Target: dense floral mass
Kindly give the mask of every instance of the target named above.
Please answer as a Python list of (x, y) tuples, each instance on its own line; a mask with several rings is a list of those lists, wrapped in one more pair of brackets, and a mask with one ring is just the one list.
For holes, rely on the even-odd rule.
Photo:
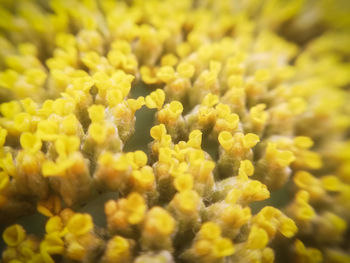
[[(214, 0), (144, 0), (124, 1), (102, 0), (1, 0), (0, 5), (0, 221), (3, 243), (1, 263), (95, 262), (108, 263), (221, 263), (265, 263), (280, 262), (317, 263), (321, 262), (350, 263), (350, 96), (350, 26), (348, 1)], [(104, 206), (104, 224), (96, 224), (94, 211), (81, 211), (82, 206), (107, 193), (115, 194), (97, 206)], [(42, 235), (24, 227), (17, 220), (37, 212), (46, 218)]]

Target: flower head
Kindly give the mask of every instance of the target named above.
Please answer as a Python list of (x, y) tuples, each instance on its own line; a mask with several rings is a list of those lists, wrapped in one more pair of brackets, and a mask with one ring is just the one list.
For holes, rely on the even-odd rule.
[[(135, 1), (93, 0), (65, 0), (33, 1), (20, 0), (0, 2), (0, 224), (4, 226), (2, 262), (50, 263), (63, 261), (86, 262), (160, 263), (283, 262), (349, 262), (350, 184), (349, 101), (350, 67), (349, 7), (346, 0), (326, 1), (297, 0), (293, 1), (169, 0)], [(21, 226), (16, 219), (34, 212), (40, 213), (46, 220), (41, 236)]]

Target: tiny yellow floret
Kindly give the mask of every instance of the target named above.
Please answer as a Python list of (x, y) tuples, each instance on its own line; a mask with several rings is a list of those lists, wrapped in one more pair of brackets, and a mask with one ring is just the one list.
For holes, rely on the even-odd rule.
[(60, 136), (55, 142), (55, 146), (57, 153), (61, 156), (67, 156), (72, 153), (78, 150), (79, 150), (80, 144), (80, 139), (76, 136)]
[(194, 148), (200, 148), (202, 141), (202, 132), (199, 130), (193, 130), (189, 135), (189, 139), (187, 143), (190, 146)]
[(218, 140), (221, 146), (227, 151), (229, 151), (233, 145), (234, 141), (233, 137), (231, 133), (227, 131), (224, 131), (219, 134)]
[(216, 240), (215, 240), (213, 245), (214, 245), (213, 249), (213, 253), (214, 257), (219, 258), (221, 258), (229, 256), (233, 254), (234, 254), (235, 250), (233, 244), (231, 240), (227, 238), (220, 238)]
[(50, 217), (45, 226), (46, 233), (50, 234), (51, 233), (57, 233), (63, 230), (63, 223), (61, 217), (57, 216), (53, 216), (51, 217)]
[(244, 160), (240, 162), (239, 172), (239, 176), (243, 179), (245, 179), (249, 177), (247, 176), (252, 176), (254, 172), (254, 167), (251, 161), (249, 160)]
[(80, 236), (89, 233), (93, 228), (93, 224), (91, 216), (88, 214), (74, 214), (70, 219), (67, 224), (67, 228), (69, 232), (77, 236)]
[(253, 225), (251, 229), (249, 234), (247, 243), (247, 247), (251, 249), (261, 249), (265, 247), (269, 241), (269, 239), (268, 235), (265, 230), (255, 225)]
[(157, 89), (157, 90), (153, 92), (145, 97), (145, 104), (148, 108), (152, 109), (155, 108), (159, 110), (160, 109), (161, 109), (164, 103), (165, 99), (165, 94), (163, 90), (159, 89)]
[(251, 133), (249, 133), (245, 135), (243, 141), (243, 146), (246, 148), (251, 148), (255, 146), (260, 140), (258, 135)]
[(181, 211), (187, 213), (192, 213), (196, 211), (198, 207), (200, 199), (200, 197), (196, 191), (190, 190), (184, 190), (175, 195), (174, 199), (178, 206)]
[(129, 261), (131, 256), (130, 249), (130, 245), (127, 239), (124, 238), (120, 236), (114, 236), (113, 238), (108, 241), (106, 250), (105, 255), (107, 261), (110, 262), (114, 262), (118, 263), (127, 262)]
[(187, 173), (182, 173), (177, 176), (176, 177), (174, 181), (174, 185), (177, 191), (178, 190), (180, 192), (182, 191), (191, 190), (193, 186), (193, 177), (191, 174)]
[(20, 244), (26, 237), (26, 233), (23, 227), (17, 224), (16, 224), (6, 228), (2, 235), (3, 239), (8, 246), (13, 247), (14, 247)]
[(199, 236), (203, 239), (211, 240), (215, 240), (219, 238), (221, 234), (221, 230), (219, 226), (216, 223), (212, 222), (207, 222), (203, 224), (202, 224), (201, 228), (199, 232)]
[(160, 140), (166, 135), (166, 131), (167, 132), (164, 124), (158, 124), (160, 125), (156, 125), (151, 128), (150, 133), (151, 137), (155, 140), (161, 141)]
[(102, 105), (92, 105), (88, 110), (89, 116), (91, 120), (93, 123), (102, 122), (105, 118), (105, 107)]
[(105, 125), (97, 122), (95, 122), (90, 124), (88, 132), (91, 137), (96, 143), (101, 144), (105, 142), (107, 138), (107, 129)]
[(195, 67), (191, 64), (187, 62), (181, 62), (177, 67), (176, 69), (177, 71), (182, 77), (187, 78), (192, 78), (195, 72)]
[(53, 141), (58, 137), (58, 133), (59, 127), (57, 122), (53, 120), (43, 120), (38, 123), (37, 132), (37, 134), (41, 140), (46, 141)]
[(132, 192), (127, 198), (127, 203), (129, 211), (128, 216), (128, 222), (131, 224), (136, 224), (140, 223), (143, 219), (147, 208), (144, 198), (139, 194), (135, 192)]
[(175, 221), (172, 217), (167, 211), (160, 207), (154, 206), (148, 213), (146, 217), (145, 225), (144, 226), (144, 230), (153, 235), (158, 235), (167, 236), (171, 234), (175, 229)]

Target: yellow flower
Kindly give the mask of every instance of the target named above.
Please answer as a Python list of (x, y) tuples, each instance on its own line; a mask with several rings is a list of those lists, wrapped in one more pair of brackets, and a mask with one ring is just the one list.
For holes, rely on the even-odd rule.
[[(349, 103), (350, 67), (349, 6), (346, 0), (327, 1), (233, 0), (154, 0), (150, 1), (82, 0), (16, 1), (2, 0), (0, 6), (0, 218), (5, 246), (1, 262), (52, 263), (56, 261), (161, 263), (284, 262), (289, 259), (298, 263), (317, 262), (348, 262), (348, 229), (350, 221), (350, 110)], [(25, 220), (35, 209), (46, 218), (46, 224), (35, 227), (45, 229), (45, 235), (41, 236), (29, 226), (27, 232), (16, 220), (21, 217)]]

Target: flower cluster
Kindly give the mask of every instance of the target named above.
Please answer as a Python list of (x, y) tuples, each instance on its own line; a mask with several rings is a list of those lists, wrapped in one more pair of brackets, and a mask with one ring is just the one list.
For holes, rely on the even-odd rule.
[[(262, 1), (200, 0), (151, 0), (147, 1), (81, 0), (5, 0), (0, 2), (0, 224), (4, 226), (2, 237), (5, 244), (1, 263), (99, 262), (104, 263), (171, 263), (178, 262), (219, 263), (223, 262), (252, 263), (292, 262), (303, 263), (350, 263), (350, 108), (348, 103), (350, 79), (350, 37), (347, 1), (266, 0)], [(94, 224), (94, 214), (80, 211), (85, 204), (107, 193), (115, 193), (116, 198), (99, 205), (104, 207), (105, 225)], [(36, 212), (46, 217), (44, 235), (32, 233), (17, 222), (19, 218)], [(137, 125), (148, 114), (154, 115), (151, 129)], [(140, 139), (148, 142), (147, 148), (138, 144), (130, 150), (130, 141)]]

